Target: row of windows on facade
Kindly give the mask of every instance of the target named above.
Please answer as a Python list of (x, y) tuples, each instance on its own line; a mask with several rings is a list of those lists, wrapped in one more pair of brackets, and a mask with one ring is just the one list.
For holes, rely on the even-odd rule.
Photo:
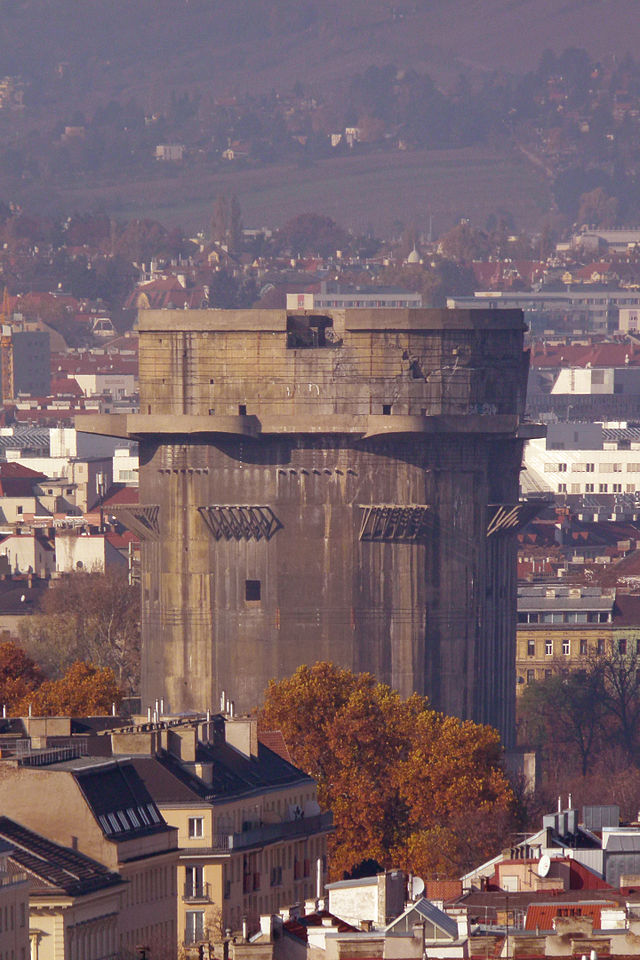
[[(15, 929), (15, 912), (14, 905), (4, 905), (4, 911), (0, 908), (0, 933), (6, 931), (11, 931)], [(26, 922), (26, 912), (25, 903), (19, 904), (18, 918), (20, 927), (24, 927)]]
[[(0, 960), (16, 960), (15, 951), (12, 949), (3, 954), (0, 950)], [(26, 960), (26, 948), (21, 946), (20, 951), (20, 960)]]
[[(596, 486), (594, 483), (587, 483), (583, 485), (576, 483), (572, 483), (568, 485), (565, 483), (558, 483), (558, 493), (565, 493), (575, 494), (586, 493), (596, 493)], [(632, 484), (612, 483), (609, 491), (609, 484), (600, 482), (597, 486), (597, 493), (636, 493), (636, 485)]]
[[(618, 654), (623, 655), (631, 654), (640, 656), (640, 639), (629, 640), (625, 638), (620, 638), (616, 641), (615, 648)], [(579, 641), (579, 655), (584, 656), (589, 655), (590, 651), (589, 641), (582, 637)], [(598, 638), (596, 644), (595, 651), (597, 655), (604, 656), (606, 652), (606, 642), (604, 638)], [(563, 639), (561, 643), (563, 656), (571, 656), (571, 639)], [(536, 656), (536, 640), (527, 640), (527, 656), (532, 657)], [(554, 656), (554, 641), (550, 639), (544, 641), (546, 656)]]
[(592, 624), (612, 622), (612, 611), (581, 611), (572, 611), (518, 612), (518, 624)]
[[(570, 465), (566, 463), (549, 462), (545, 462), (543, 472), (548, 473), (560, 473), (571, 472), (573, 473), (596, 472), (596, 463), (575, 463)], [(597, 466), (597, 472), (604, 473), (620, 473), (625, 472), (625, 464), (621, 463), (599, 463)], [(626, 472), (636, 473), (640, 472), (640, 462), (630, 462), (626, 464)]]
[(129, 883), (126, 888), (127, 905), (132, 906), (158, 900), (170, 899), (176, 897), (176, 877), (175, 870), (170, 866), (157, 867), (152, 871), (141, 871), (131, 875)]
[[(541, 679), (541, 671), (537, 671), (534, 669), (527, 669), (526, 674), (526, 683), (528, 684), (532, 683), (537, 679)], [(549, 669), (544, 669), (544, 679), (549, 679), (553, 674), (553, 670)], [(636, 683), (640, 683), (640, 671), (636, 671)], [(522, 679), (520, 679), (519, 683), (522, 683)], [(536, 676), (536, 671), (539, 676)]]

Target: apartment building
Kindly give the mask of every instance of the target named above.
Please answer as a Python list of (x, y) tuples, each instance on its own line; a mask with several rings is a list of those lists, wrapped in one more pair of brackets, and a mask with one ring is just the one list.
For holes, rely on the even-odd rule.
[[(125, 958), (138, 958), (140, 945), (148, 946), (152, 956), (175, 957), (177, 900), (176, 895), (177, 831), (166, 823), (131, 763), (103, 757), (60, 759), (74, 752), (71, 748), (37, 750), (32, 739), (33, 749), (0, 762), (0, 807), (5, 815), (55, 843), (86, 855), (124, 880), (124, 890), (119, 909), (117, 953)], [(48, 721), (48, 731), (56, 730), (53, 721)], [(78, 952), (71, 960), (86, 960)]]
[(619, 495), (640, 493), (640, 428), (628, 426), (626, 422), (609, 423), (564, 422), (548, 424), (547, 437), (528, 441), (524, 453), (525, 483), (557, 495), (610, 494)]
[(523, 585), (518, 588), (518, 617), (516, 659), (517, 692), (521, 693), (527, 683), (546, 678), (556, 672), (579, 669), (598, 657), (612, 656), (635, 657), (640, 655), (640, 596), (617, 593), (614, 588), (579, 585), (543, 584), (539, 585)]
[(283, 905), (313, 896), (325, 879), (327, 839), (332, 827), (331, 815), (320, 812), (315, 781), (291, 764), (281, 733), (258, 738), (256, 719), (211, 714), (190, 718), (159, 718), (124, 724), (121, 718), (28, 718), (4, 721), (6, 736), (28, 738), (30, 748), (22, 755), (0, 760), (0, 810), (53, 841), (92, 858), (124, 879), (119, 925), (119, 950), (128, 958), (136, 944), (146, 944), (163, 960), (218, 939), (226, 929), (240, 930), (244, 918), (256, 925), (261, 914), (278, 912)]
[(7, 852), (8, 872), (3, 874), (0, 894), (12, 893), (12, 901), (4, 913), (5, 922), (0, 921), (0, 956), (5, 960), (25, 960), (30, 951), (31, 960), (109, 960), (116, 957), (119, 949), (119, 915), (124, 886), (122, 879), (118, 874), (72, 849), (58, 845), (6, 817), (0, 816), (0, 843)]
[[(29, 895), (31, 884), (28, 875), (14, 857), (15, 849), (13, 844), (7, 840), (4, 833), (0, 828), (0, 956), (5, 960), (26, 960), (30, 953), (29, 942)], [(2, 817), (0, 824), (7, 819)]]
[(113, 754), (126, 757), (166, 821), (177, 829), (180, 854), (178, 873), (178, 934), (180, 947), (213, 940), (222, 929), (239, 930), (244, 916), (255, 925), (261, 914), (277, 912), (284, 904), (300, 901), (315, 894), (318, 877), (318, 860), (324, 878), (328, 835), (331, 830), (331, 814), (322, 814), (318, 804), (315, 781), (258, 738), (256, 719), (218, 715), (207, 720), (161, 721), (105, 733), (110, 738)]

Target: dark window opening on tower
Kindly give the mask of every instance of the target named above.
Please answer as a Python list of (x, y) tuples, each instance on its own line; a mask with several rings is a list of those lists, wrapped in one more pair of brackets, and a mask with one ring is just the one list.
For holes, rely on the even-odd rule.
[(261, 601), (261, 580), (245, 580), (245, 601)]
[(302, 316), (298, 315), (287, 316), (287, 349), (321, 348), (325, 347), (338, 346), (343, 342), (336, 338), (333, 329), (333, 319), (327, 316), (317, 315)]
[(240, 404), (238, 408), (238, 415), (241, 416), (246, 416), (247, 414), (247, 408), (245, 404)]
[(383, 415), (391, 415), (392, 404), (383, 404), (382, 411)]

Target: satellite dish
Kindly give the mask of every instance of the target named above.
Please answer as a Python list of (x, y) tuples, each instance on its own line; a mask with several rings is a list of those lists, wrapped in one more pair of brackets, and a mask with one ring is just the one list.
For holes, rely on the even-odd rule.
[(539, 861), (537, 871), (539, 877), (543, 878), (547, 876), (549, 872), (551, 864), (550, 856), (546, 855), (542, 855)]
[(423, 879), (417, 876), (416, 876), (411, 879), (410, 886), (410, 895), (412, 900), (416, 900), (417, 898), (421, 896), (425, 889), (425, 884)]

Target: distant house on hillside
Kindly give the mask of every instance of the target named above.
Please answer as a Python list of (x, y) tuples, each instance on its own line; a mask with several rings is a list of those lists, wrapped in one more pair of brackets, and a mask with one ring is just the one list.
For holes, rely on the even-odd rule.
[(155, 149), (155, 159), (159, 161), (170, 162), (178, 162), (184, 160), (185, 146), (182, 144), (158, 144)]

